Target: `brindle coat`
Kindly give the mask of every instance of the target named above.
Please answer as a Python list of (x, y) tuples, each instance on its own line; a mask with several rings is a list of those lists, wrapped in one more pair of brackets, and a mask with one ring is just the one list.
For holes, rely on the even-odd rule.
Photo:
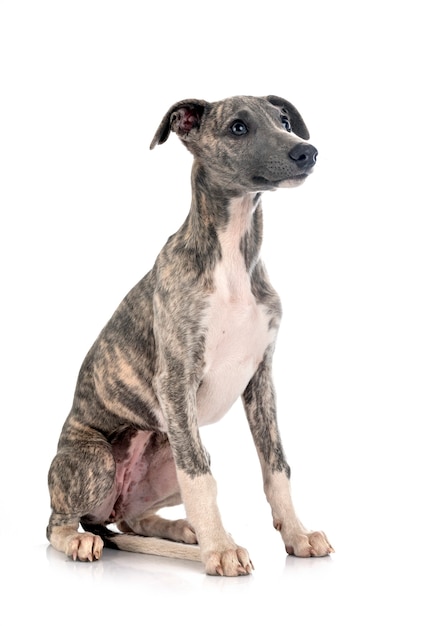
[[(278, 430), (271, 364), (281, 313), (280, 300), (270, 283), (260, 257), (262, 234), (261, 192), (301, 183), (314, 167), (317, 151), (308, 142), (308, 130), (294, 106), (281, 98), (270, 96), (264, 98), (236, 97), (213, 103), (197, 100), (180, 101), (168, 110), (150, 146), (164, 142), (173, 130), (194, 156), (192, 175), (192, 205), (185, 223), (165, 244), (150, 272), (128, 293), (88, 353), (79, 373), (72, 409), (62, 429), (57, 453), (48, 472), (52, 511), (46, 535), (53, 546), (76, 559), (91, 561), (100, 557), (103, 545), (141, 552), (202, 560), (207, 573), (233, 576), (252, 572), (252, 565), (247, 550), (236, 545), (222, 524), (216, 501), (216, 485), (210, 469), (210, 460), (199, 435), (199, 426), (218, 420), (241, 395), (262, 468), (266, 497), (272, 508), (274, 527), (281, 532), (287, 552), (299, 556), (323, 556), (333, 551), (324, 533), (307, 531), (296, 517), (290, 496), (289, 471)], [(168, 521), (156, 515), (158, 508), (184, 502), (188, 520)], [(122, 533), (112, 532), (105, 526), (114, 522)]]

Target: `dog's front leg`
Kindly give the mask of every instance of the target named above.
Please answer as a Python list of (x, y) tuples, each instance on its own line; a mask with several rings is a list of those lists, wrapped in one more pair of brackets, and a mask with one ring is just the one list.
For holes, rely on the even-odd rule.
[(156, 379), (154, 384), (167, 424), (168, 434), (174, 457), (180, 489), (188, 520), (195, 532), (207, 574), (216, 575), (235, 576), (249, 574), (253, 567), (247, 551), (236, 544), (228, 533), (224, 529), (217, 503), (217, 492), (215, 480), (210, 471), (209, 457), (201, 442), (196, 413), (196, 387), (189, 383), (191, 376), (168, 366)]
[(251, 430), (261, 464), (266, 497), (271, 507), (274, 527), (280, 532), (288, 554), (304, 557), (317, 556), (324, 556), (334, 551), (323, 532), (308, 531), (299, 520), (293, 506), (290, 489), (290, 469), (285, 457), (277, 425), (275, 393), (271, 373), (271, 352), (268, 351), (246, 389), (243, 395), (243, 401)]

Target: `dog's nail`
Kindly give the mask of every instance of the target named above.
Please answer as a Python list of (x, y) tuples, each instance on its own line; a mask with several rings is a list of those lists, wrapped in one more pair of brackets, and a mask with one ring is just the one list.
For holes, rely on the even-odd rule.
[(224, 572), (222, 567), (221, 566), (217, 566), (216, 571), (217, 574), (221, 576), (224, 576)]

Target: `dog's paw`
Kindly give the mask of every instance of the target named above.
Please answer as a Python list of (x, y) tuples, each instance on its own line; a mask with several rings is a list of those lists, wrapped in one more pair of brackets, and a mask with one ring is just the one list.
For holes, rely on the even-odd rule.
[(176, 520), (172, 523), (171, 537), (170, 538), (174, 541), (181, 542), (189, 544), (197, 544), (197, 538), (193, 529), (191, 525), (184, 519)]
[(247, 551), (243, 548), (236, 546), (235, 549), (229, 549), (221, 552), (212, 551), (207, 554), (205, 560), (205, 569), (207, 574), (212, 575), (228, 576), (232, 577), (250, 574), (254, 568)]
[(82, 561), (91, 561), (98, 560), (101, 556), (104, 544), (102, 538), (89, 532), (76, 532), (76, 533), (68, 537), (66, 542), (65, 553), (75, 561), (77, 560)]
[(324, 533), (320, 531), (314, 532), (303, 532), (294, 535), (290, 541), (286, 543), (286, 550), (289, 555), (293, 555), (299, 557), (319, 557), (326, 556), (334, 552), (334, 550)]

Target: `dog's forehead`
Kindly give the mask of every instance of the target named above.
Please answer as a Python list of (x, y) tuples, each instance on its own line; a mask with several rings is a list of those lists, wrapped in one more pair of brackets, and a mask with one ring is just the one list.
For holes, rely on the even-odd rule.
[(250, 114), (259, 115), (263, 113), (272, 116), (276, 117), (278, 113), (278, 108), (269, 102), (266, 98), (251, 96), (237, 96), (214, 103), (213, 104), (216, 119), (224, 122), (233, 117), (242, 117), (245, 115)]

